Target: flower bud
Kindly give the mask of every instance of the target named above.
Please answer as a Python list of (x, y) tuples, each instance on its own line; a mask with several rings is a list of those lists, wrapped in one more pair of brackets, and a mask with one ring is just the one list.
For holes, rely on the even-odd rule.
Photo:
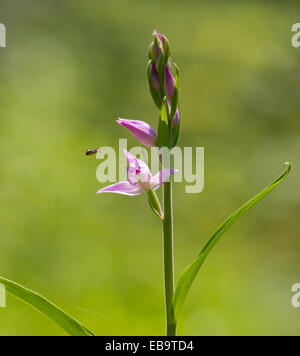
[(165, 93), (167, 97), (169, 100), (173, 99), (174, 95), (175, 85), (175, 80), (167, 64), (165, 67)]
[(154, 42), (152, 42), (149, 47), (148, 54), (150, 60), (154, 62), (155, 62), (156, 58), (156, 52), (157, 54)]
[(159, 45), (156, 47), (154, 40), (150, 45), (148, 55), (149, 53), (149, 59), (153, 62), (157, 62), (159, 56), (162, 49), (163, 48)]
[(156, 30), (154, 30), (154, 42), (155, 42), (161, 45), (163, 49), (165, 57), (165, 62), (166, 64), (170, 55), (170, 47), (169, 42), (167, 38), (167, 37), (160, 33)]
[(164, 87), (162, 86), (161, 86), (157, 70), (156, 69), (155, 63), (154, 63), (150, 60), (147, 67), (147, 73), (149, 89), (154, 102), (158, 108), (159, 110), (161, 107), (164, 93), (161, 92), (163, 92), (162, 88)]
[(149, 51), (149, 59), (155, 64), (158, 72), (161, 65), (164, 66), (165, 62), (165, 58), (163, 46), (161, 42), (157, 36), (156, 36), (154, 41), (150, 44)]
[(174, 129), (179, 125), (180, 117), (179, 109), (177, 108), (175, 115), (172, 120), (172, 129)]
[(152, 84), (155, 91), (159, 91), (160, 87), (160, 85), (157, 71), (155, 63), (152, 63), (151, 70), (151, 72)]
[(176, 112), (171, 122), (172, 135), (171, 138), (171, 146), (172, 148), (176, 146), (179, 137), (180, 125), (180, 115), (179, 108), (177, 108)]
[(141, 143), (147, 147), (154, 147), (156, 143), (157, 136), (155, 131), (151, 126), (146, 123), (142, 121), (136, 120), (128, 120), (120, 118), (117, 121), (120, 125), (127, 128)]

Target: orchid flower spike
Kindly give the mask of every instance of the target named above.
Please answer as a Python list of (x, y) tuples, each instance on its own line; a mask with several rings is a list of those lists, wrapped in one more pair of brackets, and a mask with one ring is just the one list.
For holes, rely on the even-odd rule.
[(120, 125), (125, 127), (129, 129), (129, 130), (141, 143), (147, 147), (154, 147), (156, 144), (157, 136), (155, 131), (151, 126), (146, 123), (142, 121), (136, 120), (128, 120), (120, 118), (117, 121)]
[(171, 175), (177, 172), (179, 170), (171, 169), (163, 169), (153, 177), (150, 170), (146, 163), (138, 159), (130, 153), (124, 150), (126, 156), (130, 166), (127, 167), (128, 177), (128, 181), (123, 181), (106, 187), (98, 191), (97, 194), (106, 193), (113, 193), (131, 196), (136, 196), (141, 194), (145, 192), (154, 191), (158, 189), (162, 184), (169, 180)]

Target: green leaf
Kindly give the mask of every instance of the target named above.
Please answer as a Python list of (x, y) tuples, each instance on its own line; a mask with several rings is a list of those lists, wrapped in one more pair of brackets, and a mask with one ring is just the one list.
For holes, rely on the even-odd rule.
[(182, 273), (179, 278), (175, 292), (173, 302), (175, 313), (176, 320), (177, 319), (182, 306), (185, 299), (195, 278), (201, 267), (206, 258), (220, 239), (231, 226), (243, 215), (251, 208), (254, 206), (267, 195), (283, 181), (288, 175), (291, 169), (291, 165), (288, 163), (286, 163), (286, 170), (282, 175), (253, 198), (236, 211), (226, 220), (221, 224), (205, 245), (200, 253), (194, 262), (187, 267)]
[(94, 336), (94, 334), (90, 331), (83, 325), (77, 321), (72, 317), (59, 308), (49, 301), (40, 295), (14, 282), (4, 278), (0, 276), (0, 281), (5, 287), (7, 292), (25, 303), (36, 309), (40, 312), (54, 321), (70, 335), (73, 336)]
[(170, 137), (169, 126), (168, 113), (167, 100), (168, 99), (164, 98), (162, 106), (160, 115), (158, 132), (157, 145), (159, 147), (170, 147)]

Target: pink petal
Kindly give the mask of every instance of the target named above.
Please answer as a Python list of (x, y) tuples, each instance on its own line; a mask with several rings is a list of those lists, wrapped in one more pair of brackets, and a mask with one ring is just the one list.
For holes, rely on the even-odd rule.
[(136, 167), (135, 166), (135, 165), (138, 160), (138, 159), (125, 149), (124, 150), (124, 154), (125, 154), (130, 166)]
[(169, 180), (170, 176), (175, 173), (179, 171), (175, 169), (162, 169), (161, 171), (154, 176), (153, 183), (153, 188), (151, 189), (155, 190), (159, 188), (162, 184)]
[(130, 170), (131, 173), (133, 170), (134, 169), (136, 170), (136, 174), (139, 175), (139, 180), (143, 182), (152, 182), (153, 177), (149, 168), (147, 164), (144, 162), (138, 159), (129, 152), (126, 150), (124, 150), (124, 152), (126, 156), (129, 163), (130, 168), (134, 168)]
[(137, 180), (136, 176), (137, 178), (137, 172), (136, 174), (137, 169), (133, 167), (127, 167), (127, 171), (128, 179), (129, 183), (134, 186), (136, 185), (138, 180)]
[(141, 195), (139, 194), (143, 193), (143, 191), (139, 186), (135, 186), (131, 185), (128, 181), (124, 182), (119, 182), (115, 184), (108, 186), (98, 191), (97, 194), (106, 193), (113, 193), (131, 196)]

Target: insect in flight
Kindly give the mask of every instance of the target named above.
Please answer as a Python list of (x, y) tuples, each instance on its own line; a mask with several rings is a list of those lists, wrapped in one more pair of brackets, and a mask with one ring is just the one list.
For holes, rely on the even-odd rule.
[(98, 153), (99, 151), (100, 153), (100, 148), (96, 148), (98, 149), (91, 149), (87, 151), (86, 152), (86, 156), (90, 156)]

